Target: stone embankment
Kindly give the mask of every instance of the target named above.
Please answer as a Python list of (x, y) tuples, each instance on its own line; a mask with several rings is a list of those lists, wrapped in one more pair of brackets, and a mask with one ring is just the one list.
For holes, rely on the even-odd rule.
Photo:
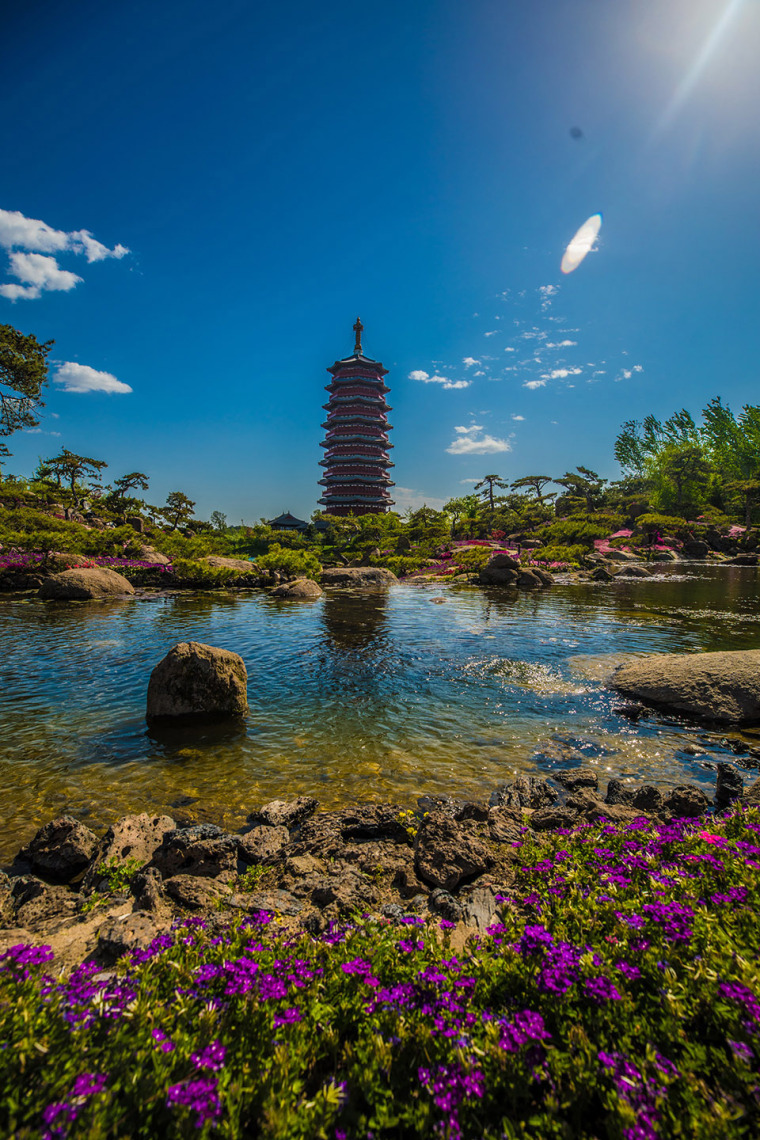
[(79, 820), (64, 815), (42, 827), (0, 877), (0, 950), (21, 942), (50, 944), (64, 967), (89, 957), (105, 964), (132, 950), (144, 948), (176, 920), (197, 913), (212, 922), (261, 911), (279, 914), (294, 926), (317, 934), (330, 923), (356, 914), (375, 914), (399, 921), (407, 914), (435, 913), (459, 925), (462, 934), (484, 931), (496, 912), (496, 896), (511, 897), (522, 836), (608, 820), (621, 825), (645, 816), (657, 822), (726, 809), (742, 797), (745, 804), (760, 806), (760, 779), (744, 794), (741, 775), (728, 764), (720, 764), (714, 803), (696, 785), (682, 785), (664, 793), (649, 784), (636, 789), (612, 778), (602, 796), (594, 769), (576, 768), (557, 772), (554, 780), (522, 776), (495, 789), (488, 803), (456, 801), (446, 796), (421, 798), (415, 811), (386, 803), (319, 812), (317, 800), (307, 797), (267, 803), (250, 814), (247, 829), (234, 835), (214, 825), (143, 814), (121, 818), (101, 838)]

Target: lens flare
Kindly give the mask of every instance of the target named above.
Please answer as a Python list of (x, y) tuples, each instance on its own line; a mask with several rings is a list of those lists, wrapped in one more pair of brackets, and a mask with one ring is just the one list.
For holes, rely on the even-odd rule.
[(586, 256), (593, 248), (602, 224), (602, 216), (600, 212), (588, 218), (576, 233), (568, 245), (563, 256), (561, 264), (561, 271), (565, 274), (571, 273), (579, 266)]

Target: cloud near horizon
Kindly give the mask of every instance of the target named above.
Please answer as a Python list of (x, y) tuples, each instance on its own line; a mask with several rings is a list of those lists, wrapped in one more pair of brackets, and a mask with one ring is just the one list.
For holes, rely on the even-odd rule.
[(55, 383), (61, 385), (63, 391), (76, 393), (97, 392), (104, 392), (110, 394), (132, 393), (133, 389), (127, 384), (120, 381), (110, 373), (99, 371), (89, 366), (73, 362), (65, 362), (58, 366), (54, 377)]
[(121, 259), (131, 251), (119, 243), (112, 250), (95, 239), (90, 231), (82, 230), (68, 232), (57, 230), (40, 220), (25, 217), (21, 212), (0, 209), (0, 246), (9, 251), (9, 273), (20, 281), (0, 284), (0, 295), (13, 302), (19, 299), (38, 299), (43, 292), (70, 291), (84, 279), (73, 272), (61, 268), (54, 254), (66, 252), (85, 256), (87, 262), (91, 263), (109, 258)]
[(422, 370), (413, 370), (408, 375), (409, 379), (428, 384), (440, 384), (444, 390), (455, 390), (464, 389), (470, 386), (473, 381), (467, 380), (461, 380), (455, 381), (443, 376), (437, 374), (431, 375)]

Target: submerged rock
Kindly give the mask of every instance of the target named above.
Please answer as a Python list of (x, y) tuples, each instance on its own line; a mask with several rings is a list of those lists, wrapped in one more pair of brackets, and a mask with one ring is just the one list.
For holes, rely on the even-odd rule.
[(190, 716), (241, 717), (247, 712), (247, 672), (242, 657), (226, 650), (195, 642), (182, 642), (173, 647), (151, 674), (147, 697), (147, 718)]
[(256, 824), (262, 824), (274, 827), (294, 828), (315, 812), (320, 801), (312, 797), (302, 796), (290, 801), (274, 800), (269, 802), (256, 811), (252, 812), (248, 817), (249, 822)]
[(71, 569), (51, 576), (43, 580), (38, 596), (43, 599), (70, 600), (95, 600), (126, 595), (133, 595), (135, 591), (132, 585), (125, 577), (110, 569), (104, 567)]
[(752, 723), (760, 720), (760, 649), (693, 654), (649, 656), (620, 666), (612, 676), (611, 686), (618, 691), (675, 712), (691, 714), (702, 719), (726, 723)]

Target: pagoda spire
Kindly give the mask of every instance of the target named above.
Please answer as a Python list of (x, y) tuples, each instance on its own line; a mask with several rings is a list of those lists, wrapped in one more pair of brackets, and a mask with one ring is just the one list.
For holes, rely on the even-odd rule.
[(364, 327), (359, 317), (357, 317), (356, 323), (352, 326), (355, 333), (355, 344), (354, 351), (356, 355), (362, 355), (363, 351), (362, 349), (361, 336)]

